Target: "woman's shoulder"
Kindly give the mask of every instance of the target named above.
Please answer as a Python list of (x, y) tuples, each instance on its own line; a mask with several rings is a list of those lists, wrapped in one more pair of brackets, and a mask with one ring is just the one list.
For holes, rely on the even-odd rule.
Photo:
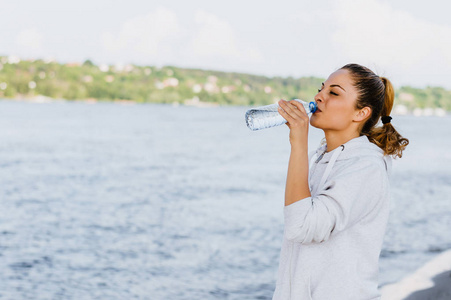
[(344, 159), (336, 164), (336, 174), (355, 176), (370, 177), (374, 177), (378, 175), (383, 176), (387, 176), (391, 168), (391, 163), (387, 162), (384, 156), (370, 155), (358, 155), (360, 156), (355, 156)]

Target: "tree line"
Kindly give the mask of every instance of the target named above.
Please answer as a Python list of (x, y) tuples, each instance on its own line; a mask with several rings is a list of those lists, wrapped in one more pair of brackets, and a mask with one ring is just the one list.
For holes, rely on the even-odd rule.
[[(263, 105), (273, 103), (279, 99), (297, 99), (312, 100), (325, 78), (309, 77), (294, 78), (290, 77), (270, 77), (239, 73), (180, 68), (173, 66), (158, 67), (154, 66), (122, 65), (97, 65), (88, 60), (83, 63), (59, 63), (54, 61), (36, 60), (31, 61), (3, 56), (0, 59), (0, 98), (29, 98), (39, 96), (71, 100), (94, 99), (101, 101), (122, 100), (128, 101), (156, 103), (169, 103), (210, 102), (222, 105)], [(451, 91), (440, 87), (415, 88), (407, 86), (403, 86), (396, 90), (396, 104), (401, 104), (410, 110), (417, 108), (440, 108), (451, 111)]]

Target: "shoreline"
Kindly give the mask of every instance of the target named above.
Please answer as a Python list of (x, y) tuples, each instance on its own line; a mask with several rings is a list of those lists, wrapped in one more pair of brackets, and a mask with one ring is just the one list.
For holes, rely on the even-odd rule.
[[(64, 102), (78, 102), (87, 104), (108, 103), (112, 103), (125, 105), (148, 104), (155, 104), (170, 105), (175, 108), (182, 106), (203, 108), (222, 107), (238, 107), (243, 105), (221, 105), (216, 102), (210, 102), (200, 101), (199, 98), (187, 99), (182, 102), (164, 103), (166, 102), (140, 102), (133, 100), (122, 99), (112, 100), (109, 99), (101, 100), (95, 98), (79, 99), (72, 100), (64, 99), (58, 99), (40, 95), (36, 96), (30, 97), (0, 98), (0, 100), (7, 101), (12, 101), (42, 104)], [(390, 115), (395, 116), (403, 116), (426, 117), (446, 117), (451, 116), (451, 112), (446, 111), (440, 108), (436, 108), (424, 109), (424, 111), (418, 112), (422, 109), (418, 108), (410, 112), (397, 112), (395, 107)], [(255, 105), (253, 106), (244, 106), (247, 107), (258, 107), (263, 105)]]
[(439, 254), (414, 272), (395, 283), (386, 285), (381, 288), (382, 300), (428, 300), (426, 299), (440, 300), (451, 299), (451, 248)]
[(126, 105), (147, 104), (151, 104), (170, 105), (174, 107), (184, 106), (205, 108), (206, 107), (217, 107), (222, 106), (218, 103), (214, 102), (207, 102), (201, 101), (197, 98), (185, 100), (185, 101), (181, 103), (177, 102), (170, 103), (160, 102), (139, 102), (134, 100), (120, 99), (115, 100), (107, 99), (102, 100), (94, 98), (80, 99), (68, 100), (70, 99), (58, 99), (40, 95), (41, 96), (27, 97), (5, 98), (0, 98), (0, 100), (4, 101), (19, 102), (23, 102), (39, 104), (55, 103), (72, 102), (78, 102), (87, 104), (108, 103), (112, 103)]

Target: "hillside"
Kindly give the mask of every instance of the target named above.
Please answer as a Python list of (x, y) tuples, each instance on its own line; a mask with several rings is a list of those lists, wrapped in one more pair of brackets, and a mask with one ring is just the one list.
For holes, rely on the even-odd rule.
[[(32, 98), (38, 96), (44, 96), (57, 99), (79, 100), (84, 99), (94, 99), (102, 101), (125, 100), (140, 102), (189, 104), (194, 103), (213, 103), (221, 105), (260, 105), (272, 103), (280, 98), (287, 99), (297, 98), (309, 100), (313, 98), (324, 79), (313, 77), (294, 78), (290, 77), (269, 77), (246, 74), (181, 68), (170, 66), (159, 67), (151, 66), (123, 65), (96, 65), (88, 60), (83, 63), (73, 63), (63, 64), (53, 61), (36, 60), (32, 61), (25, 61), (15, 57), (1, 56), (0, 61), (0, 98)], [(396, 92), (396, 102), (401, 111), (411, 112), (418, 108), (427, 109), (440, 108), (446, 110), (451, 110), (451, 91), (438, 87), (428, 87), (424, 89), (409, 87), (401, 87)]]

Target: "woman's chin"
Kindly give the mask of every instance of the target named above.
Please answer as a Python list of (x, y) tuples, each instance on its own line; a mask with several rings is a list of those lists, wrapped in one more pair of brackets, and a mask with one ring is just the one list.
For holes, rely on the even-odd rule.
[(316, 116), (314, 115), (312, 115), (310, 119), (310, 125), (316, 128), (322, 129), (321, 128)]

